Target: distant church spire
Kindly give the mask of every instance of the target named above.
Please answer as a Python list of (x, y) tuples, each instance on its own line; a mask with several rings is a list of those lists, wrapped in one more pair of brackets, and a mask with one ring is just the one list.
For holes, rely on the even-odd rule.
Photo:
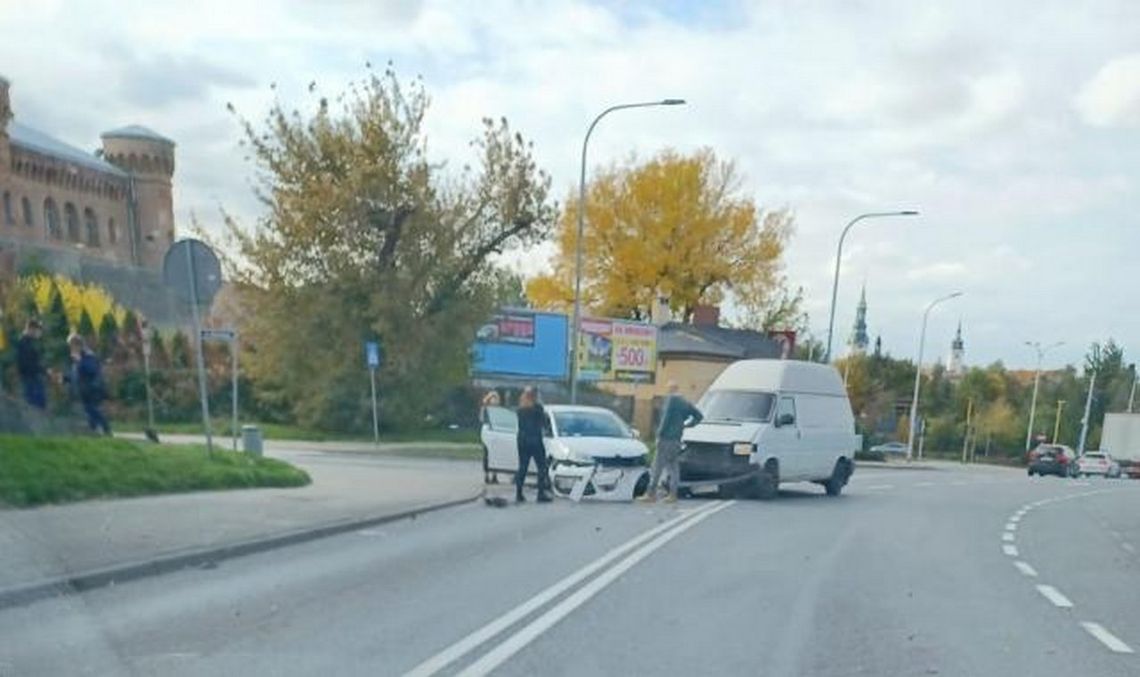
[(955, 377), (959, 377), (963, 375), (965, 370), (964, 363), (964, 342), (962, 336), (962, 324), (960, 319), (958, 324), (956, 333), (951, 345), (951, 351), (947, 366), (947, 371), (950, 376)]
[(865, 354), (870, 343), (867, 331), (866, 316), (867, 311), (866, 290), (866, 286), (864, 282), (861, 292), (860, 300), (857, 307), (855, 320), (849, 340), (848, 344), (852, 353), (861, 354)]

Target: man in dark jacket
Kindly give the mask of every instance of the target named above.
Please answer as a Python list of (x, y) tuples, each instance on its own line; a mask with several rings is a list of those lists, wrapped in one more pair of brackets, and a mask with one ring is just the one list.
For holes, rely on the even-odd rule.
[(46, 409), (46, 396), (44, 380), (44, 371), (40, 348), (40, 341), (42, 337), (42, 325), (39, 320), (32, 319), (27, 322), (25, 329), (17, 343), (17, 368), (23, 388), (24, 399), (30, 406), (40, 409)]
[(681, 439), (684, 428), (699, 423), (703, 417), (699, 410), (678, 394), (678, 385), (671, 381), (668, 385), (669, 393), (663, 405), (656, 437), (656, 452), (649, 487), (643, 500), (649, 502), (656, 501), (657, 490), (662, 472), (668, 467), (670, 479), (670, 492), (667, 502), (677, 501), (678, 485), (680, 478), (680, 463)]
[(75, 333), (67, 339), (71, 353), (72, 366), (69, 380), (83, 406), (91, 430), (100, 431), (104, 434), (110, 436), (111, 432), (109, 424), (101, 410), (101, 405), (106, 396), (100, 361), (93, 351), (88, 348), (84, 339)]

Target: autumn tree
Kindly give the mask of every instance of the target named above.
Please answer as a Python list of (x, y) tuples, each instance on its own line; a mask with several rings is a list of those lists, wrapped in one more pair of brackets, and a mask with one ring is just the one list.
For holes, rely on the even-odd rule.
[(327, 428), (362, 428), (368, 419), (368, 381), (363, 360), (363, 341), (380, 340), (385, 357), (379, 377), (385, 423), (419, 424), (436, 407), (447, 390), (467, 380), (471, 337), (492, 309), (504, 281), (491, 261), (506, 250), (536, 243), (547, 235), (556, 213), (548, 198), (549, 177), (536, 166), (531, 145), (504, 120), (483, 119), (481, 135), (471, 144), (473, 163), (456, 172), (429, 158), (424, 125), (430, 102), (421, 82), (402, 83), (391, 69), (374, 73), (331, 102), (311, 86), (312, 106), (302, 113), (274, 105), (261, 125), (244, 120), (245, 144), (257, 169), (259, 196), (268, 213), (254, 226), (228, 221), (235, 257), (228, 266), (248, 305), (258, 311), (244, 316), (243, 336), (252, 343), (246, 363), (265, 400), (288, 404), (296, 422)]
[[(781, 274), (781, 256), (793, 230), (793, 216), (788, 210), (764, 211), (743, 190), (739, 173), (734, 162), (719, 159), (708, 148), (687, 156), (669, 149), (643, 163), (635, 160), (603, 170), (593, 178), (587, 189), (582, 285), (584, 303), (590, 312), (605, 316), (647, 319), (659, 296), (667, 298), (672, 313), (687, 321), (698, 304), (717, 304), (730, 295), (752, 324), (795, 322), (799, 316), (800, 294), (787, 292)], [(573, 303), (579, 205), (576, 195), (571, 195), (560, 220), (552, 273), (531, 280), (526, 293), (537, 307), (566, 311)]]

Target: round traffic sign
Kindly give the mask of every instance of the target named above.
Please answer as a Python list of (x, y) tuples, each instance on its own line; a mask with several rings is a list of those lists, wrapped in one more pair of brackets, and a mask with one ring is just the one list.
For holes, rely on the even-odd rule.
[(223, 282), (220, 262), (213, 250), (207, 244), (196, 239), (186, 238), (171, 245), (164, 258), (163, 271), (164, 281), (175, 293), (179, 298), (188, 303), (195, 303), (199, 306), (209, 306)]

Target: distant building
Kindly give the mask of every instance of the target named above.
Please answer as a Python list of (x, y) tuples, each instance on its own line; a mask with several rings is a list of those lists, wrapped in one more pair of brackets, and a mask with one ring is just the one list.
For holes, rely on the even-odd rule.
[(0, 239), (33, 244), (47, 252), (80, 250), (85, 255), (126, 265), (156, 269), (174, 238), (172, 178), (174, 170), (174, 142), (144, 127), (133, 125), (103, 132), (101, 149), (93, 154), (67, 144), (22, 122), (13, 112), (7, 80), (0, 80)]
[(857, 307), (855, 319), (851, 334), (848, 341), (848, 345), (851, 353), (861, 355), (866, 353), (870, 343), (869, 337), (867, 331), (866, 315), (867, 311), (866, 292), (866, 288), (864, 284), (861, 293), (860, 300)]
[(952, 378), (959, 378), (963, 376), (965, 372), (964, 357), (964, 342), (962, 336), (962, 328), (961, 321), (959, 321), (956, 333), (951, 345), (951, 349), (946, 368), (947, 375)]

